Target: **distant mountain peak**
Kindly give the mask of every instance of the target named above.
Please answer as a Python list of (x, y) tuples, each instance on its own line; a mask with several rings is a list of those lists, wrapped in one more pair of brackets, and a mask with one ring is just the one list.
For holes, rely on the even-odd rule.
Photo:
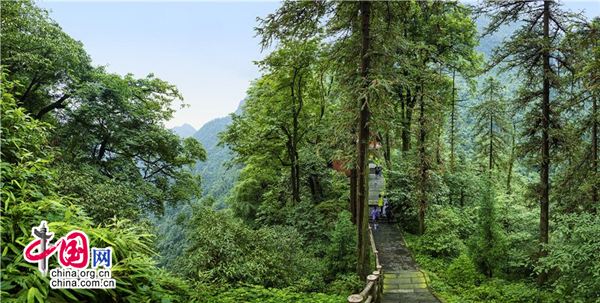
[(241, 115), (243, 110), (242, 107), (245, 105), (246, 99), (242, 99), (239, 104), (238, 107), (234, 113), (237, 115)]
[(186, 123), (185, 124), (171, 128), (171, 131), (183, 138), (191, 137), (197, 132), (195, 128), (192, 126)]

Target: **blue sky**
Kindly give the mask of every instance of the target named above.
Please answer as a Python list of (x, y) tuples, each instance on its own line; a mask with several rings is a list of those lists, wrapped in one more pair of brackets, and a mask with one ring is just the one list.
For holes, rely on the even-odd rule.
[(50, 16), (59, 23), (65, 32), (75, 39), (80, 40), (96, 65), (108, 65), (108, 71), (121, 74), (132, 73), (141, 78), (150, 73), (177, 86), (190, 107), (179, 110), (179, 103), (174, 107), (178, 109), (173, 120), (166, 123), (167, 128), (187, 123), (197, 128), (215, 118), (222, 117), (236, 110), (238, 104), (244, 97), (250, 81), (258, 77), (260, 73), (252, 61), (263, 59), (265, 54), (260, 52), (259, 39), (253, 38), (257, 15), (263, 17), (277, 9), (279, 2), (230, 2), (226, 3), (204, 2), (179, 2), (175, 3), (159, 2), (51, 2), (45, 1), (38, 5), (51, 10)]
[[(141, 78), (150, 73), (177, 86), (190, 107), (179, 110), (179, 102), (175, 106), (178, 110), (166, 126), (171, 127), (188, 123), (197, 129), (212, 119), (225, 116), (236, 109), (240, 100), (244, 99), (249, 83), (260, 75), (258, 68), (252, 62), (263, 58), (265, 54), (260, 52), (259, 39), (253, 37), (257, 16), (263, 17), (279, 8), (278, 1), (258, 2), (241, 1), (235, 2), (122, 2), (113, 0), (102, 2), (69, 1), (63, 2), (47, 1), (39, 2), (40, 6), (51, 10), (50, 16), (60, 24), (65, 32), (75, 39), (81, 40), (96, 65), (108, 65), (108, 71), (121, 74), (132, 73)], [(600, 16), (600, 0), (589, 1), (568, 1), (568, 6), (577, 9), (586, 8), (589, 16)]]

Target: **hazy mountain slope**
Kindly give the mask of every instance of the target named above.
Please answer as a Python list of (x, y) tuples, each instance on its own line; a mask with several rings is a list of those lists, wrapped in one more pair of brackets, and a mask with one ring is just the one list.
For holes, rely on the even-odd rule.
[[(200, 142), (207, 152), (207, 160), (204, 162), (199, 162), (193, 172), (202, 176), (202, 183), (203, 193), (205, 197), (209, 195), (215, 199), (219, 208), (225, 207), (224, 200), (237, 178), (239, 167), (226, 168), (223, 164), (232, 158), (228, 149), (217, 146), (219, 140), (217, 136), (219, 132), (224, 131), (232, 121), (231, 116), (214, 119), (207, 123), (192, 136)], [(183, 224), (179, 224), (189, 218), (192, 208), (189, 204), (181, 204), (174, 207), (166, 207), (164, 216), (154, 219), (158, 237), (156, 242), (158, 251), (161, 256), (158, 260), (159, 265), (174, 270), (173, 266), (176, 262), (177, 257), (181, 255), (185, 247), (184, 243), (186, 230)], [(241, 114), (241, 107), (245, 101), (241, 101), (236, 114)]]
[[(203, 126), (193, 135), (202, 145), (207, 152), (207, 161), (198, 163), (194, 172), (202, 176), (202, 185), (204, 196), (210, 195), (222, 205), (224, 200), (236, 179), (238, 174), (239, 168), (236, 167), (228, 168), (223, 165), (233, 157), (226, 147), (216, 146), (219, 142), (218, 133), (224, 131), (228, 125), (232, 122), (231, 116), (214, 119)], [(239, 106), (235, 113), (241, 115), (241, 107), (245, 101), (241, 101)]]
[(183, 138), (191, 137), (192, 136), (197, 132), (195, 128), (188, 124), (183, 124), (183, 125), (171, 128), (171, 131)]

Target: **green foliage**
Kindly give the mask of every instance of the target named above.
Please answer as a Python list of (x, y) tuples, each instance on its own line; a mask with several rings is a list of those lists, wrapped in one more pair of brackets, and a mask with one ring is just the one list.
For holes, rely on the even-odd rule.
[(1, 8), (2, 20), (1, 34), (3, 47), (1, 51), (2, 63), (5, 72), (10, 72), (6, 80), (20, 82), (22, 86), (6, 87), (9, 93), (15, 95), (19, 102), (33, 117), (40, 118), (46, 113), (51, 110), (65, 107), (74, 94), (88, 77), (91, 69), (91, 59), (83, 48), (83, 44), (64, 33), (59, 25), (49, 18), (47, 11), (35, 5), (34, 0), (4, 2)]
[(274, 302), (272, 303), (287, 302), (291, 303), (300, 302), (304, 303), (321, 302), (325, 303), (344, 302), (347, 300), (347, 296), (341, 295), (328, 295), (321, 293), (303, 293), (299, 292), (292, 287), (280, 289), (266, 288), (262, 286), (243, 284), (237, 287), (222, 287), (209, 289), (204, 292), (200, 292), (196, 299), (200, 302), (213, 303), (257, 302)]
[[(245, 167), (241, 170), (238, 178), (232, 191), (232, 196), (230, 200), (229, 206), (236, 215), (251, 224), (258, 219), (259, 208), (265, 197), (269, 196), (270, 188), (277, 179), (278, 170), (268, 165), (261, 165), (265, 159), (264, 155), (258, 155), (247, 163)], [(254, 164), (255, 161), (259, 163)]]
[(167, 206), (164, 215), (158, 218), (154, 218), (154, 224), (156, 228), (157, 238), (155, 242), (160, 256), (157, 260), (159, 266), (177, 274), (179, 265), (177, 262), (177, 258), (182, 255), (186, 245), (186, 235), (189, 230), (187, 223), (192, 213), (192, 207), (189, 203), (172, 207)]
[(333, 277), (353, 272), (356, 266), (356, 255), (357, 242), (355, 228), (351, 221), (351, 214), (347, 211), (339, 213), (339, 214), (330, 237), (330, 243), (327, 249), (326, 256), (326, 261), (328, 265), (329, 276)]
[(420, 237), (418, 247), (415, 249), (435, 257), (455, 257), (465, 250), (465, 246), (460, 237), (461, 226), (465, 225), (464, 219), (469, 219), (459, 215), (456, 209), (452, 207), (444, 207), (446, 208), (433, 209), (429, 212), (427, 218), (428, 226), (424, 235)]
[(100, 173), (94, 166), (84, 165), (77, 167), (67, 164), (57, 165), (58, 179), (57, 177), (58, 192), (62, 194), (73, 196), (79, 198), (77, 204), (81, 205), (86, 214), (95, 222), (102, 223), (108, 223), (111, 219), (116, 217), (137, 220), (141, 219), (141, 210), (137, 204), (135, 194), (130, 187)]
[(473, 288), (479, 285), (482, 281), (483, 277), (478, 271), (475, 265), (469, 257), (465, 254), (461, 254), (461, 255), (452, 261), (445, 272), (444, 277), (449, 285), (459, 290)]
[(187, 245), (183, 254), (178, 261), (180, 265), (179, 271), (183, 276), (203, 282), (216, 282), (225, 283), (242, 282), (271, 287), (283, 287), (293, 285), (300, 282), (301, 278), (307, 277), (310, 266), (309, 259), (303, 248), (304, 241), (297, 231), (289, 227), (266, 227), (256, 230), (251, 229), (244, 225), (242, 221), (233, 217), (226, 211), (215, 211), (207, 207), (196, 208), (188, 224), (191, 228), (187, 235)]
[(361, 281), (360, 277), (354, 273), (350, 274), (340, 274), (336, 276), (336, 280), (333, 281), (327, 285), (326, 292), (330, 294), (344, 295), (360, 293), (365, 287), (364, 281)]
[(388, 189), (390, 204), (392, 207), (396, 217), (400, 222), (404, 230), (409, 232), (416, 233), (418, 232), (418, 220), (417, 216), (418, 212), (413, 201), (416, 199), (415, 189), (416, 177), (408, 171), (408, 163), (402, 161), (402, 166), (394, 161), (392, 170), (386, 172), (386, 185)]
[[(127, 221), (112, 221), (104, 227), (94, 227), (90, 221), (70, 199), (61, 196), (56, 193), (56, 181), (57, 173), (52, 163), (59, 154), (49, 145), (48, 138), (49, 125), (31, 118), (23, 108), (17, 108), (15, 100), (4, 88), (12, 83), (2, 78), (2, 100), (1, 143), (2, 147), (1, 180), (1, 244), (3, 248), (1, 262), (1, 273), (2, 277), (1, 294), (4, 300), (11, 300), (32, 302), (36, 299), (40, 301), (78, 301), (101, 302), (119, 300), (127, 302), (152, 301), (161, 299), (186, 301), (186, 284), (153, 266), (152, 235), (147, 232), (147, 228)], [(48, 278), (42, 277), (36, 266), (25, 261), (23, 257), (23, 249), (33, 238), (30, 233), (32, 226), (39, 226), (41, 220), (46, 220), (50, 229), (57, 235), (62, 236), (72, 230), (81, 230), (89, 236), (91, 247), (113, 247), (113, 260), (112, 275), (118, 285), (115, 289), (50, 289)], [(57, 258), (50, 258), (49, 267), (59, 267)]]
[(480, 193), (482, 186), (479, 172), (474, 165), (467, 165), (462, 159), (453, 171), (446, 171), (444, 178), (444, 182), (447, 186), (449, 191), (448, 198), (448, 203), (453, 206), (457, 206), (464, 210), (476, 206), (478, 201), (480, 200), (481, 193)]
[[(218, 203), (220, 207), (224, 207), (227, 198), (239, 174), (241, 167), (234, 165), (227, 165), (233, 157), (233, 155), (228, 148), (218, 145), (219, 141), (218, 134), (226, 129), (232, 122), (231, 116), (218, 118), (208, 122), (201, 127), (193, 136), (199, 142), (206, 151), (206, 161), (199, 161), (193, 171), (196, 174), (202, 176), (202, 187), (204, 196), (211, 195)], [(241, 114), (241, 108), (239, 108), (236, 114)], [(241, 101), (240, 107), (245, 102)]]
[[(65, 151), (62, 160), (73, 165), (83, 167), (92, 175), (92, 186), (111, 187), (122, 185), (132, 189), (132, 195), (140, 208), (161, 213), (165, 204), (173, 205), (200, 196), (200, 178), (191, 174), (187, 168), (200, 160), (206, 160), (206, 153), (198, 141), (192, 138), (181, 139), (176, 135), (164, 128), (161, 122), (170, 118), (173, 111), (170, 107), (171, 101), (182, 97), (174, 86), (151, 75), (137, 80), (131, 74), (124, 77), (113, 74), (107, 74), (100, 68), (96, 73), (92, 81), (87, 82), (79, 91), (77, 106), (68, 109), (69, 120), (60, 127), (59, 134), (61, 145)], [(94, 173), (92, 167), (99, 173)], [(100, 213), (95, 218), (102, 217)]]
[[(261, 20), (257, 30), (264, 48), (277, 41), (277, 47), (258, 64), (264, 74), (251, 85), (243, 112), (208, 123), (194, 138), (180, 139), (161, 125), (173, 116), (172, 101), (183, 98), (175, 86), (151, 75), (144, 78), (111, 74), (93, 66), (81, 43), (71, 38), (32, 1), (9, 1), (2, 4), (2, 63), (7, 75), (2, 74), (2, 228), (2, 297), (7, 300), (76, 301), (343, 302), (346, 294), (358, 292), (365, 283), (352, 274), (359, 256), (365, 256), (365, 240), (357, 252), (357, 232), (347, 211), (350, 193), (346, 176), (329, 169), (337, 161), (354, 168), (357, 148), (372, 143), (381, 147), (360, 152), (360, 158), (384, 158), (391, 204), (405, 231), (417, 231), (423, 222), (423, 237), (405, 235), (422, 267), (431, 271), (433, 287), (453, 301), (519, 302), (598, 301), (600, 285), (599, 241), (598, 202), (597, 108), (598, 96), (598, 19), (573, 22), (556, 1), (487, 1), (481, 6), (483, 13), (492, 11), (489, 32), (506, 27), (506, 31), (482, 40), (482, 51), (504, 42), (492, 58), (493, 71), (515, 70), (521, 74), (502, 73), (493, 78), (476, 77), (482, 57), (476, 52), (477, 32), (470, 6), (445, 1), (355, 2), (285, 2), (277, 12)], [(113, 273), (119, 286), (114, 290), (49, 290), (47, 280), (22, 258), (22, 248), (30, 239), (29, 230), (44, 218), (58, 235), (77, 228), (89, 234), (94, 246), (115, 248)], [(546, 196), (551, 187), (551, 239), (538, 260), (537, 198)], [(531, 275), (548, 272), (552, 295), (529, 285)], [(194, 290), (188, 282), (155, 268), (154, 244), (163, 255), (159, 264), (197, 282)], [(161, 213), (166, 204), (166, 216), (155, 219), (160, 236), (156, 241), (144, 215)], [(363, 25), (357, 19), (370, 6), (368, 47), (361, 40)], [(532, 168), (541, 166), (554, 184), (537, 184)], [(512, 145), (507, 148), (508, 109), (514, 110)], [(358, 112), (372, 115), (360, 124), (371, 129), (357, 137)], [(496, 183), (483, 183), (482, 155)], [(482, 97), (463, 102), (479, 85)], [(551, 37), (543, 38), (543, 20), (549, 21)], [(205, 197), (201, 202), (200, 174), (206, 178)], [(450, 135), (445, 133), (449, 108), (453, 122)], [(506, 22), (521, 20), (515, 33)], [(448, 153), (445, 140), (452, 139), (452, 150)], [(335, 294), (302, 293), (315, 290)], [(541, 64), (552, 56), (548, 68)], [(62, 108), (61, 115), (48, 114)]]
[(468, 255), (464, 253), (453, 260), (434, 258), (426, 254), (422, 254), (418, 248), (418, 237), (413, 235), (407, 234), (406, 239), (408, 245), (414, 249), (416, 259), (423, 269), (427, 271), (431, 280), (431, 288), (447, 302), (534, 302), (561, 302), (560, 297), (544, 291), (542, 291), (529, 282), (511, 282), (497, 278), (491, 279), (487, 278), (478, 271), (476, 266)]
[(472, 237), (470, 245), (470, 250), (475, 263), (481, 272), (489, 277), (497, 275), (498, 271), (504, 267), (503, 261), (505, 253), (504, 236), (498, 223), (496, 207), (495, 196), (492, 186), (491, 181), (486, 182), (486, 183), (480, 207), (479, 206), (478, 225), (477, 230)]
[(481, 92), (483, 101), (474, 106), (471, 110), (475, 118), (474, 133), (476, 138), (475, 143), (475, 149), (480, 159), (482, 158), (482, 166), (491, 169), (504, 167), (505, 157), (507, 146), (508, 122), (506, 104), (503, 97), (506, 89), (501, 85), (499, 81), (493, 77), (488, 77), (485, 82)]
[(548, 247), (549, 253), (547, 257), (540, 259), (540, 265), (536, 267), (536, 271), (546, 271), (553, 274), (552, 284), (554, 288), (554, 292), (568, 301), (584, 300), (589, 301), (600, 300), (600, 294), (600, 249), (600, 218), (596, 215), (584, 213), (580, 214), (568, 214), (557, 216), (556, 228), (552, 234), (553, 240)]

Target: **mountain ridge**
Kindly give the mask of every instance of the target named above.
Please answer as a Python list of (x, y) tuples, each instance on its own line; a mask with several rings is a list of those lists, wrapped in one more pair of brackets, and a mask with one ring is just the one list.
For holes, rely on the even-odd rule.
[(185, 138), (192, 137), (197, 131), (194, 127), (187, 123), (184, 123), (183, 125), (170, 128), (171, 131), (183, 138)]

